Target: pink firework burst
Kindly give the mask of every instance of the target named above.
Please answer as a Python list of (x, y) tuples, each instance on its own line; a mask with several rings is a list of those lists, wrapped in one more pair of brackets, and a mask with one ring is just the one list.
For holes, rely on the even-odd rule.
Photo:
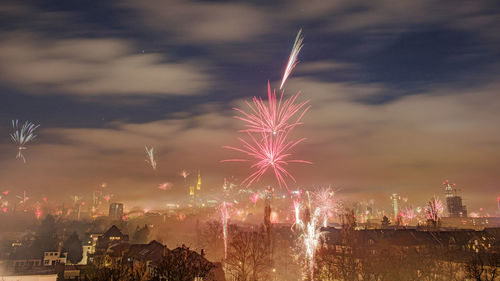
[[(297, 98), (300, 93), (298, 93), (287, 99), (283, 99), (283, 91), (278, 100), (275, 89), (272, 91), (268, 81), (268, 104), (261, 98), (253, 97), (252, 103), (247, 101), (246, 103), (250, 109), (248, 113), (238, 108), (233, 108), (243, 116), (236, 116), (234, 117), (245, 122), (247, 129), (240, 131), (244, 132), (267, 133), (271, 133), (275, 135), (279, 132), (283, 132), (301, 124), (301, 120), (305, 113), (309, 110), (310, 106), (307, 106), (308, 102), (296, 103)], [(293, 121), (295, 115), (299, 116)]]
[[(242, 184), (246, 184), (247, 187), (251, 185), (254, 181), (259, 181), (262, 176), (268, 169), (272, 170), (277, 180), (280, 187), (283, 185), (288, 189), (285, 178), (291, 178), (294, 182), (296, 181), (292, 174), (286, 170), (286, 166), (290, 163), (305, 163), (312, 164), (309, 161), (296, 159), (292, 160), (288, 159), (291, 155), (290, 150), (306, 139), (301, 139), (297, 141), (287, 141), (288, 132), (269, 136), (265, 134), (261, 134), (262, 138), (258, 141), (253, 135), (249, 134), (251, 142), (247, 141), (242, 138), (238, 138), (243, 145), (243, 148), (239, 148), (228, 146), (224, 146), (226, 148), (246, 154), (255, 160), (255, 163), (250, 167), (256, 170), (249, 176), (243, 180)], [(251, 161), (247, 159), (227, 159), (222, 162), (232, 162)]]
[[(268, 81), (268, 103), (264, 102), (262, 98), (253, 97), (252, 102), (246, 102), (250, 110), (247, 112), (238, 108), (234, 108), (242, 115), (234, 117), (245, 122), (246, 129), (240, 130), (240, 132), (246, 132), (251, 140), (246, 140), (240, 137), (239, 139), (242, 144), (243, 148), (238, 148), (227, 146), (225, 148), (241, 152), (253, 159), (234, 159), (224, 160), (221, 162), (240, 161), (255, 161), (250, 167), (255, 170), (242, 183), (248, 187), (254, 182), (259, 180), (268, 169), (272, 169), (280, 187), (283, 185), (288, 189), (285, 178), (290, 178), (295, 182), (293, 175), (287, 171), (286, 166), (291, 162), (312, 163), (304, 160), (290, 160), (291, 155), (290, 150), (305, 139), (291, 141), (287, 140), (289, 134), (291, 130), (301, 123), (302, 118), (309, 108), (308, 101), (300, 103), (296, 102), (299, 93), (287, 99), (283, 98), (283, 90), (278, 100), (275, 90), (271, 91), (270, 85)], [(302, 47), (302, 43), (303, 39), (300, 30), (296, 39), (282, 79), (280, 90), (296, 65), (297, 57)]]

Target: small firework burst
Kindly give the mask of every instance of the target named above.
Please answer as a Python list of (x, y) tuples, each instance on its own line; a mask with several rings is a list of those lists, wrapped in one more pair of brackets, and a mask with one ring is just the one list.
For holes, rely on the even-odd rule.
[(25, 162), (27, 161), (22, 152), (27, 149), (26, 145), (38, 136), (33, 133), (40, 126), (30, 122), (23, 123), (25, 124), (21, 126), (18, 120), (12, 120), (12, 126), (14, 131), (10, 135), (13, 141), (17, 144), (18, 152), (16, 156), (17, 159), (21, 159)]
[(153, 147), (149, 148), (146, 146), (145, 145), (145, 149), (147, 153), (147, 159), (145, 161), (149, 164), (150, 164), (154, 171), (155, 169), (156, 171), (157, 163), (154, 156), (154, 149)]
[(439, 221), (440, 218), (444, 210), (444, 208), (441, 200), (437, 197), (433, 197), (428, 203), (428, 205), (425, 210), (426, 215), (427, 219), (431, 220), (435, 222)]
[(158, 188), (161, 190), (165, 190), (163, 191), (170, 190), (172, 188), (173, 184), (169, 182), (164, 182), (166, 183), (162, 183), (158, 185)]

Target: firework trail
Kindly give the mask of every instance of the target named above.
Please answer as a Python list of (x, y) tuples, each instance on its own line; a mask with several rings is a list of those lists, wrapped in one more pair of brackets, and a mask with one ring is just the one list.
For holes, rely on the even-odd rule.
[(22, 159), (25, 164), (26, 160), (22, 152), (22, 151), (27, 149), (26, 145), (31, 141), (36, 138), (35, 131), (40, 125), (36, 125), (30, 122), (27, 122), (23, 125), (21, 127), (18, 120), (12, 120), (12, 126), (14, 130), (10, 135), (13, 141), (17, 144), (18, 148), (18, 152), (16, 156), (17, 159)]
[[(259, 181), (263, 174), (269, 169), (272, 169), (280, 187), (284, 186), (288, 189), (285, 179), (289, 178), (296, 182), (295, 177), (286, 170), (286, 166), (290, 163), (306, 163), (311, 164), (311, 162), (303, 160), (291, 160), (287, 159), (291, 156), (290, 150), (306, 139), (301, 139), (297, 141), (287, 141), (288, 132), (284, 134), (278, 134), (275, 136), (268, 136), (262, 133), (262, 139), (258, 140), (252, 135), (250, 133), (251, 143), (241, 138), (238, 138), (243, 145), (243, 148), (238, 148), (229, 146), (225, 146), (225, 148), (241, 152), (255, 159), (255, 163), (250, 167), (257, 170), (243, 180), (242, 184), (246, 184), (248, 188), (254, 181)], [(246, 159), (230, 159), (226, 160), (222, 160), (222, 162), (238, 162), (251, 161)]]
[(223, 201), (220, 207), (221, 215), (223, 236), (224, 246), (224, 259), (228, 258), (227, 257), (228, 234), (228, 225), (229, 215), (227, 203), (224, 201)]
[(172, 188), (173, 184), (169, 182), (166, 182), (161, 184), (157, 187), (161, 190), (165, 190), (163, 191), (170, 190)]
[(147, 153), (147, 157), (148, 157), (145, 161), (152, 166), (153, 170), (157, 171), (156, 170), (156, 168), (157, 164), (155, 159), (154, 158), (154, 149), (152, 146), (150, 149), (146, 146), (145, 145), (145, 149)]
[(296, 37), (287, 65), (285, 69), (280, 87), (280, 89), (282, 89), (284, 85), (292, 71), (295, 67), (297, 63), (297, 58), (300, 51), (302, 49), (303, 43), (302, 29), (300, 29)]
[[(309, 101), (307, 101), (300, 103), (295, 103), (300, 93), (298, 93), (287, 99), (283, 100), (283, 91), (278, 100), (275, 90), (272, 91), (268, 81), (268, 104), (261, 98), (253, 97), (252, 102), (245, 102), (250, 109), (249, 113), (248, 113), (238, 108), (232, 108), (241, 114), (243, 116), (235, 116), (235, 118), (245, 122), (247, 129), (240, 131), (243, 132), (266, 133), (271, 133), (275, 135), (279, 132), (283, 132), (301, 124), (301, 119), (311, 106), (306, 106)], [(295, 120), (292, 120), (295, 115), (299, 114)]]
[(427, 219), (432, 220), (436, 222), (439, 221), (440, 217), (442, 214), (444, 210), (442, 202), (438, 197), (433, 197), (428, 203), (428, 205), (425, 210), (426, 216)]

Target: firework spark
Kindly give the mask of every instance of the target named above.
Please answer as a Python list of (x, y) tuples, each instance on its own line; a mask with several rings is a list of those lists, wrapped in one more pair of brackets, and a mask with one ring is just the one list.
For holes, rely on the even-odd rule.
[[(314, 280), (314, 267), (316, 250), (319, 244), (320, 238), (322, 234), (321, 227), (319, 222), (322, 216), (322, 211), (321, 206), (317, 206), (314, 210), (311, 217), (310, 210), (311, 212), (311, 203), (309, 198), (307, 204), (303, 208), (300, 199), (295, 199), (293, 203), (295, 214), (295, 218), (294, 231), (298, 231), (299, 245), (305, 258), (308, 273), (310, 277), (310, 280)], [(305, 211), (303, 220), (300, 216), (300, 212), (302, 207)], [(308, 199), (310, 194), (307, 191)]]
[(301, 221), (300, 215), (301, 205), (299, 200), (295, 200), (293, 201), (294, 213), (295, 217), (294, 224), (299, 225), (297, 226), (302, 226), (303, 224), (302, 219)]
[(280, 87), (280, 89), (282, 89), (284, 85), (292, 71), (295, 67), (297, 63), (297, 58), (299, 53), (303, 46), (303, 42), (302, 29), (300, 29), (296, 37), (287, 65), (285, 69)]
[(440, 201), (438, 197), (433, 197), (428, 203), (428, 205), (425, 210), (427, 219), (437, 222), (440, 218), (444, 210), (444, 209), (441, 199)]
[(26, 160), (22, 152), (22, 151), (27, 149), (26, 145), (30, 142), (36, 138), (35, 131), (39, 126), (29, 122), (24, 123), (21, 127), (18, 120), (12, 120), (12, 126), (14, 130), (10, 135), (13, 141), (17, 144), (18, 148), (18, 152), (16, 156), (17, 159), (22, 159), (25, 164)]
[(147, 153), (147, 159), (145, 161), (149, 164), (150, 164), (154, 171), (155, 169), (156, 171), (157, 164), (156, 160), (154, 158), (154, 149), (153, 147), (149, 148), (146, 146), (145, 145), (145, 149)]
[(310, 280), (313, 280), (314, 272), (315, 256), (316, 250), (318, 246), (321, 233), (320, 228), (318, 225), (318, 220), (321, 212), (318, 207), (314, 212), (312, 217), (306, 225), (304, 233), (302, 234), (303, 242), (305, 248), (305, 252), (307, 260), (309, 266)]
[[(309, 100), (301, 103), (295, 103), (300, 93), (298, 93), (287, 99), (283, 100), (283, 91), (278, 100), (275, 90), (271, 90), (269, 82), (268, 83), (268, 104), (261, 98), (253, 97), (252, 102), (245, 102), (250, 109), (249, 113), (248, 113), (238, 108), (232, 108), (241, 114), (243, 116), (235, 116), (235, 118), (245, 122), (247, 129), (240, 131), (244, 132), (267, 133), (271, 133), (275, 135), (279, 132), (283, 132), (301, 124), (301, 119), (311, 106), (307, 106)], [(293, 121), (295, 115), (299, 116)]]
[(229, 215), (227, 203), (225, 201), (223, 202), (222, 203), (220, 208), (221, 214), (222, 226), (224, 246), (224, 259), (228, 258), (227, 257), (228, 234), (228, 225)]
[(405, 225), (409, 225), (417, 216), (417, 211), (411, 206), (409, 206), (402, 210), (401, 215), (403, 222)]
[(159, 184), (158, 188), (161, 190), (170, 190), (172, 188), (173, 184), (169, 182), (164, 182), (166, 183)]
[[(256, 170), (241, 183), (246, 185), (248, 188), (254, 181), (259, 181), (263, 174), (269, 169), (273, 171), (280, 187), (284, 186), (288, 189), (285, 178), (289, 178), (296, 182), (295, 178), (284, 168), (290, 163), (305, 163), (312, 164), (311, 162), (304, 160), (300, 160), (296, 159), (292, 160), (288, 159), (291, 155), (290, 150), (306, 139), (301, 139), (297, 141), (287, 141), (288, 132), (283, 134), (280, 133), (275, 136), (268, 136), (262, 133), (262, 140), (257, 140), (253, 135), (248, 134), (252, 141), (248, 142), (242, 138), (238, 138), (243, 145), (243, 148), (238, 148), (229, 146), (225, 146), (225, 148), (244, 153), (255, 159), (255, 163), (250, 167)], [(247, 159), (230, 159), (226, 160), (222, 160), (222, 162), (240, 162), (251, 161)]]
[(334, 197), (335, 193), (329, 186), (328, 188), (324, 188), (314, 194), (315, 204), (319, 210), (322, 221), (322, 225), (323, 227), (327, 227), (329, 217), (332, 217), (332, 212), (336, 209)]

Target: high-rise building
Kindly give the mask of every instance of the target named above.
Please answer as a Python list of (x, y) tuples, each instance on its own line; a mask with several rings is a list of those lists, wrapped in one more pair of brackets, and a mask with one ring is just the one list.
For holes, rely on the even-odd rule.
[(198, 191), (201, 191), (201, 185), (202, 183), (201, 179), (200, 170), (198, 170), (198, 178), (196, 188)]
[(392, 200), (392, 204), (393, 214), (394, 221), (395, 223), (398, 219), (399, 211), (400, 207), (400, 203), (401, 197), (397, 194), (395, 193), (391, 195), (390, 199)]
[(451, 183), (447, 180), (445, 180), (442, 185), (443, 185), (445, 189), (445, 193), (448, 215), (450, 217), (467, 217), (467, 211), (466, 206), (462, 204), (462, 197), (457, 195), (457, 189), (455, 189), (456, 184), (455, 183)]
[(111, 203), (109, 209), (109, 217), (113, 219), (119, 219), (121, 220), (123, 216), (123, 204), (121, 203)]
[(98, 190), (96, 190), (93, 192), (92, 201), (92, 213), (95, 213), (101, 204), (102, 195), (102, 191)]

